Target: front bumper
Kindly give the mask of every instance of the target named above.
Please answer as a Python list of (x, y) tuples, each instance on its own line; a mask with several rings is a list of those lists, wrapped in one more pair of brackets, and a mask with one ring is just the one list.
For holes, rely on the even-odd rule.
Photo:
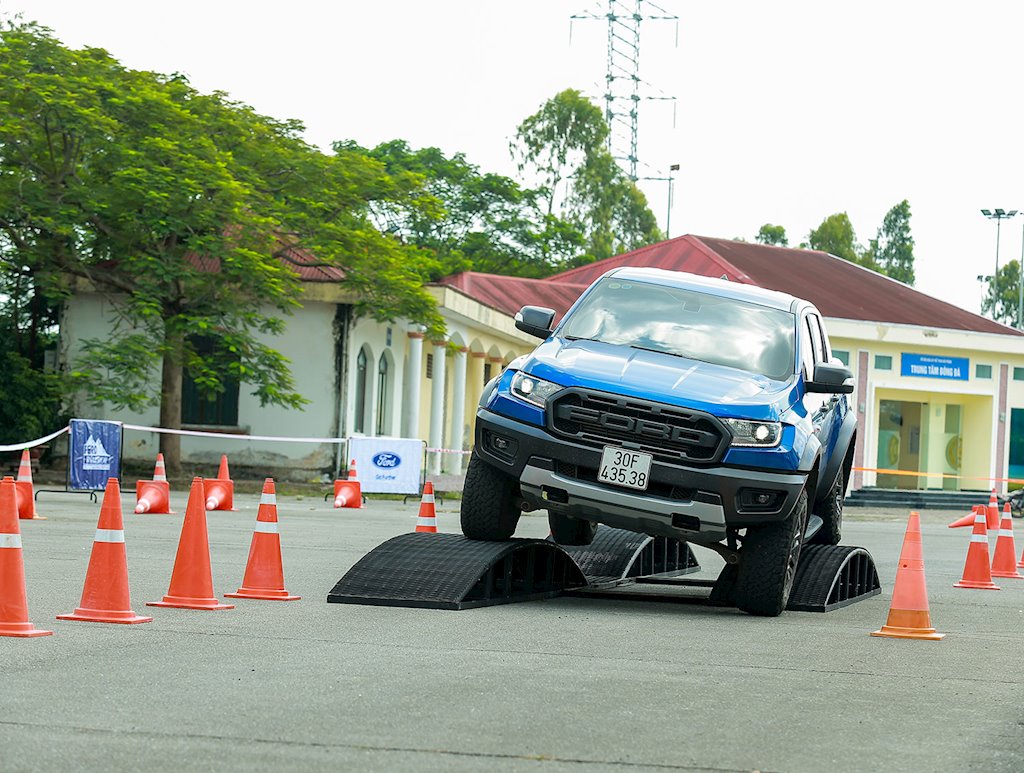
[[(597, 482), (596, 477), (602, 450), (554, 437), (545, 430), (480, 408), (477, 413), (475, 450), (482, 460), (519, 480), (522, 496), (528, 505), (636, 531), (706, 543), (718, 542), (725, 537), (727, 528), (740, 528), (782, 520), (789, 514), (805, 484), (806, 473), (785, 473), (722, 466), (690, 467), (653, 460), (648, 491), (641, 492)], [(741, 491), (754, 489), (777, 493), (770, 509), (753, 510), (740, 502)]]

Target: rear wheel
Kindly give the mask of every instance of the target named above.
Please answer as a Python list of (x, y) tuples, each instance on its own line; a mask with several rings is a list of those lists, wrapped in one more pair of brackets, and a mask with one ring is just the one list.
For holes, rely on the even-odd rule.
[(777, 616), (785, 609), (790, 595), (804, 538), (808, 512), (807, 494), (805, 489), (800, 495), (791, 513), (784, 521), (755, 528), (748, 528), (743, 539), (736, 585), (736, 602), (739, 609), (750, 614), (764, 616)]
[(493, 541), (510, 539), (514, 533), (521, 513), (517, 503), (518, 481), (485, 463), (474, 453), (471, 457), (467, 471), (461, 504), (460, 515), (462, 531), (468, 539)]
[(823, 520), (823, 525), (813, 536), (809, 541), (812, 544), (822, 544), (835, 545), (840, 542), (845, 494), (845, 479), (841, 469), (824, 501), (819, 504), (815, 513)]
[(591, 544), (597, 531), (598, 524), (566, 515), (549, 511), (548, 518), (552, 537), (557, 544), (571, 546), (583, 546)]

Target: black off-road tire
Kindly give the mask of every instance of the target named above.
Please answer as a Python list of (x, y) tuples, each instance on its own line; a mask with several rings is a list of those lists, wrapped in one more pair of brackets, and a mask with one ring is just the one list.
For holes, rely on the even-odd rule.
[(823, 521), (823, 526), (809, 539), (809, 544), (817, 544), (836, 545), (840, 543), (845, 495), (845, 479), (841, 469), (825, 499), (817, 505), (815, 512)]
[(743, 539), (735, 591), (736, 604), (739, 609), (752, 615), (767, 616), (778, 616), (786, 608), (794, 580), (805, 533), (808, 511), (807, 493), (805, 489), (800, 495), (791, 513), (784, 521), (754, 528), (748, 528)]
[(585, 546), (591, 544), (597, 532), (598, 524), (559, 513), (549, 511), (548, 517), (552, 538), (558, 545), (575, 546)]
[(461, 503), (460, 517), (463, 534), (472, 540), (501, 541), (510, 539), (515, 531), (521, 512), (517, 503), (518, 495), (518, 481), (487, 464), (474, 453), (471, 457), (466, 475)]

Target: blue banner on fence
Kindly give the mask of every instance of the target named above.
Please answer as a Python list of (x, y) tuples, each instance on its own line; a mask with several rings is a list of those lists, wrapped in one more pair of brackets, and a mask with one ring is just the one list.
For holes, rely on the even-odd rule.
[(72, 490), (103, 490), (109, 477), (120, 478), (122, 427), (120, 422), (72, 419), (70, 423), (69, 444), (69, 485)]

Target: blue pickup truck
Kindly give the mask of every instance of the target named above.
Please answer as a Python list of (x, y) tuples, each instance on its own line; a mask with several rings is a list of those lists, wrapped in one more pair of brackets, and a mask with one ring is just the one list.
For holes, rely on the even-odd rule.
[(737, 567), (735, 594), (738, 608), (755, 615), (778, 615), (785, 609), (804, 542), (839, 543), (844, 500), (856, 437), (856, 417), (848, 402), (854, 385), (849, 369), (833, 357), (820, 313), (810, 302), (753, 286), (658, 269), (618, 268), (605, 274), (586, 290), (555, 328), (552, 309), (526, 306), (516, 316), (517, 328), (544, 340), (532, 353), (516, 360), (485, 388), (477, 414), (476, 434), (461, 505), (462, 532), (471, 539), (502, 540), (512, 537), (522, 511), (546, 509), (554, 540), (567, 545), (589, 544), (599, 523), (653, 535), (664, 535), (712, 548)]

